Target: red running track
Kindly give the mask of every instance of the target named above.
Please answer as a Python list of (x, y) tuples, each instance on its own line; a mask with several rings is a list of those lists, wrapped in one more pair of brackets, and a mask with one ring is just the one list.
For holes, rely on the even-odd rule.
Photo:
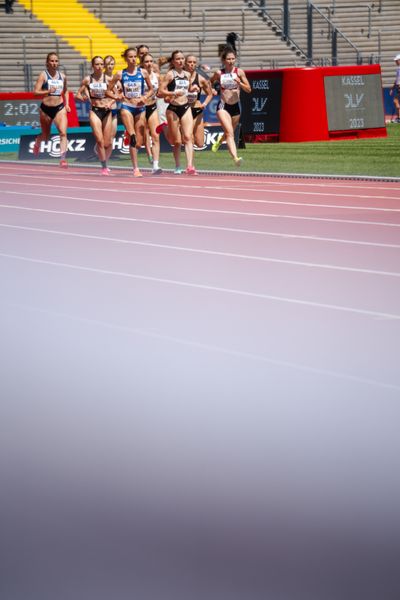
[[(197, 583), (185, 577), (203, 567), (208, 588), (199, 586), (203, 597), (253, 599), (278, 596), (256, 586), (279, 579), (280, 598), (354, 598), (354, 577), (360, 584), (356, 597), (389, 597), (380, 586), (397, 585), (400, 490), (398, 472), (400, 403), (400, 184), (385, 182), (229, 176), (146, 176), (137, 181), (129, 171), (118, 171), (103, 179), (98, 169), (70, 168), (67, 173), (55, 167), (0, 163), (1, 398), (0, 402), (2, 483), (7, 528), (3, 537), (19, 570), (21, 555), (14, 531), (24, 531), (24, 556), (30, 543), (35, 557), (31, 575), (5, 582), (10, 597), (25, 597), (37, 588), (37, 572), (57, 573), (61, 555), (53, 551), (55, 538), (74, 544), (64, 563), (79, 575), (88, 521), (93, 529), (94, 554), (100, 551), (111, 592), (105, 593), (99, 571), (88, 573), (87, 560), (82, 577), (67, 576), (71, 597), (130, 597), (138, 579), (149, 597), (194, 598)], [(37, 558), (37, 539), (45, 540), (51, 556)], [(151, 569), (142, 561), (151, 557)]]
[(0, 166), (1, 202), (1, 265), (3, 281), (8, 281), (3, 301), (16, 310), (40, 313), (42, 319), (55, 315), (67, 321), (79, 320), (132, 333), (132, 343), (146, 338), (170, 347), (180, 360), (190, 352), (200, 353), (191, 367), (195, 372), (200, 354), (208, 364), (216, 354), (241, 364), (245, 372), (249, 364), (270, 375), (277, 395), (291, 393), (292, 377), (302, 379), (297, 394), (315, 384), (341, 386), (352, 393), (389, 394), (400, 392), (400, 371), (397, 366), (400, 310), (400, 184), (388, 182), (224, 176), (179, 177), (167, 174), (135, 180), (128, 171), (115, 171), (112, 177), (100, 178), (98, 170), (71, 168), (67, 173), (48, 166), (4, 164)]

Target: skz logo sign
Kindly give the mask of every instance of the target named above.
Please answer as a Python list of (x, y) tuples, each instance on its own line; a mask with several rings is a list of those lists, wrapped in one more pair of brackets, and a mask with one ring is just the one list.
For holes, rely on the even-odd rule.
[[(61, 153), (60, 144), (60, 136), (53, 136), (47, 141), (41, 141), (39, 151), (41, 153), (48, 153), (49, 156), (56, 158), (60, 157)], [(85, 147), (86, 139), (69, 139), (67, 146), (67, 152), (80, 152), (84, 153), (86, 149)], [(35, 139), (29, 143), (29, 153), (33, 155), (33, 150)]]
[(268, 98), (264, 97), (253, 97), (252, 100), (252, 113), (263, 114), (267, 114), (265, 110), (264, 112), (264, 107), (266, 106)]
[[(196, 151), (205, 150), (213, 145), (222, 135), (221, 129), (219, 127), (218, 130), (212, 131), (208, 130), (210, 129), (205, 128), (204, 131), (204, 143), (202, 147), (197, 147), (199, 146), (194, 145), (194, 148)], [(225, 143), (224, 141), (223, 144)]]
[(364, 93), (357, 94), (347, 93), (349, 94), (344, 94), (345, 104), (345, 108), (359, 108), (365, 95)]

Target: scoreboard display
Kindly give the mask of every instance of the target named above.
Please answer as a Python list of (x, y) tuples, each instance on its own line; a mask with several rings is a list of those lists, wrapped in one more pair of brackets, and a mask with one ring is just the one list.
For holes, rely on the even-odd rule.
[(272, 70), (245, 70), (252, 88), (251, 94), (241, 93), (241, 120), (242, 130), (245, 135), (251, 134), (264, 137), (264, 141), (295, 142), (318, 141), (337, 139), (354, 139), (366, 137), (383, 137), (387, 135), (384, 112), (381, 70), (379, 65), (346, 65), (330, 67), (290, 67)]
[(26, 126), (39, 127), (40, 123), (39, 108), (41, 101), (40, 99), (19, 98), (15, 97), (4, 100), (0, 98), (0, 122), (8, 126)]
[(262, 72), (258, 71), (253, 73), (250, 71), (245, 71), (252, 89), (252, 93), (248, 94), (242, 91), (240, 100), (241, 102), (241, 123), (243, 134), (279, 134), (280, 124), (281, 97), (282, 89), (282, 72), (274, 72), (268, 71)]
[(385, 122), (382, 98), (381, 76), (377, 74), (360, 74), (346, 75), (325, 76), (324, 81), (328, 126), (328, 131), (349, 130), (385, 127)]
[[(8, 92), (4, 93), (0, 93), (0, 122), (7, 126), (24, 126), (39, 127), (40, 123), (40, 113), (39, 108), (43, 99), (34, 95), (32, 92)], [(79, 125), (73, 93), (69, 92), (69, 102), (71, 110), (67, 115), (68, 123), (68, 127), (75, 127)]]

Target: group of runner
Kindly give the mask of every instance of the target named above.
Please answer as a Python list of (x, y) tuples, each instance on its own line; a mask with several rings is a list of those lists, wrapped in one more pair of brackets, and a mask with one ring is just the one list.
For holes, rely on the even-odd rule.
[[(118, 112), (125, 129), (125, 143), (129, 145), (134, 177), (142, 177), (138, 162), (138, 149), (144, 146), (151, 162), (153, 175), (162, 173), (159, 163), (160, 149), (159, 137), (162, 130), (172, 148), (175, 161), (175, 175), (185, 172), (181, 166), (181, 146), (184, 145), (186, 160), (186, 174), (197, 175), (194, 163), (194, 143), (198, 148), (204, 145), (203, 111), (216, 93), (214, 86), (219, 90), (220, 98), (217, 107), (217, 116), (224, 132), (211, 149), (216, 152), (224, 139), (230, 154), (236, 166), (240, 166), (242, 159), (238, 156), (234, 136), (234, 132), (240, 120), (240, 91), (251, 93), (251, 87), (243, 70), (235, 66), (236, 52), (228, 45), (221, 54), (221, 67), (208, 78), (197, 71), (197, 58), (191, 54), (185, 56), (181, 50), (175, 50), (168, 59), (161, 58), (156, 63), (147, 46), (142, 45), (135, 48), (127, 48), (123, 54), (127, 67), (114, 73), (116, 61), (110, 54), (104, 58), (95, 55), (91, 60), (92, 71), (83, 81), (76, 95), (77, 100), (90, 102), (89, 120), (96, 143), (97, 154), (101, 164), (101, 173), (106, 176), (110, 174), (108, 163), (112, 150), (112, 143), (117, 131)], [(40, 73), (34, 88), (34, 93), (42, 98), (40, 109), (41, 132), (36, 138), (33, 149), (34, 156), (39, 153), (41, 142), (49, 138), (52, 122), (57, 127), (60, 138), (60, 167), (67, 167), (67, 114), (70, 110), (68, 99), (66, 75), (59, 71), (59, 60), (56, 53), (49, 53), (46, 59), (46, 69)], [(161, 75), (160, 68), (168, 62), (169, 68), (165, 75)]]

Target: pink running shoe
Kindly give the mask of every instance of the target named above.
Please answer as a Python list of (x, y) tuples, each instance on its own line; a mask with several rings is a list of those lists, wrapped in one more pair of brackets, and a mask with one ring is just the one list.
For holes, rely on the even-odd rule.
[(196, 167), (191, 166), (186, 169), (186, 174), (189, 175), (193, 176), (197, 176), (198, 174), (195, 168)]
[(101, 174), (104, 176), (110, 176), (110, 169), (107, 167), (103, 167), (101, 170)]
[(68, 169), (66, 168), (68, 168), (68, 162), (64, 159), (62, 159), (59, 164), (60, 168)]
[(159, 134), (161, 133), (164, 128), (165, 127), (167, 126), (167, 122), (164, 122), (160, 124), (156, 127), (156, 133)]
[(133, 175), (136, 179), (137, 178), (143, 177), (143, 176), (139, 169), (138, 168), (134, 169), (134, 171)]

